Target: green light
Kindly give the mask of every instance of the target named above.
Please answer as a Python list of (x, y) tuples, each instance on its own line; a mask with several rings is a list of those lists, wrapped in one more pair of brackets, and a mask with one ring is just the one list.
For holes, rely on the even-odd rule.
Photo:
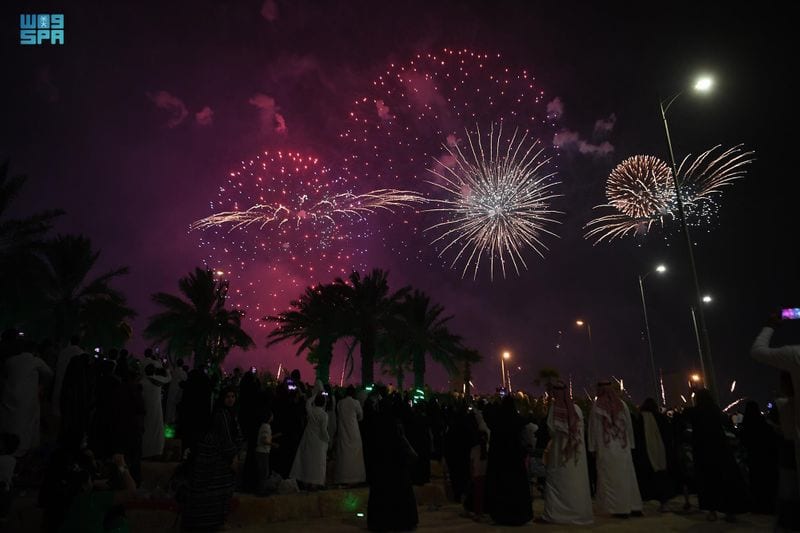
[(361, 507), (361, 501), (358, 495), (351, 492), (347, 492), (344, 496), (342, 502), (342, 508), (346, 511), (351, 512), (355, 511)]
[(373, 390), (373, 386), (372, 384), (365, 386), (365, 391), (370, 392)]
[(360, 512), (355, 515), (359, 518), (363, 518), (365, 516), (364, 513)]
[(164, 428), (164, 435), (166, 439), (171, 439), (175, 438), (176, 432), (174, 426), (170, 425), (165, 425)]

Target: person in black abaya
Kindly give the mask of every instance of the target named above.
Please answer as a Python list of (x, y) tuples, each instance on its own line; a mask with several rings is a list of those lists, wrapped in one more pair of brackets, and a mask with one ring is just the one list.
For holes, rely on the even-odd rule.
[(724, 512), (727, 520), (734, 520), (735, 515), (746, 510), (746, 487), (732, 450), (725, 434), (724, 425), (727, 420), (707, 389), (703, 389), (696, 392), (695, 406), (688, 411), (692, 429), (692, 446), (699, 504), (700, 509), (708, 511), (708, 520), (716, 520), (718, 512)]
[(458, 404), (455, 410), (450, 412), (447, 421), (447, 427), (444, 439), (444, 456), (452, 492), (452, 499), (461, 504), (468, 490), (470, 482), (470, 452), (473, 442), (472, 415), (468, 414), (463, 404)]
[(87, 439), (92, 411), (94, 407), (94, 372), (93, 357), (85, 353), (74, 357), (70, 360), (64, 376), (60, 400), (61, 424), (59, 435), (59, 445), (75, 453), (83, 447)]
[(666, 502), (675, 495), (674, 466), (675, 448), (673, 437), (673, 431), (666, 416), (660, 413), (656, 401), (652, 398), (647, 398), (642, 405), (638, 413), (632, 413), (632, 418), (636, 447), (632, 452), (638, 483), (643, 501), (656, 500), (660, 503), (659, 512), (666, 512)]
[(488, 512), (495, 523), (502, 525), (516, 526), (525, 524), (533, 519), (532, 501), (525, 462), (525, 453), (522, 440), (522, 431), (526, 421), (517, 413), (512, 397), (506, 396), (492, 418), (490, 425), (491, 432), (486, 479), (486, 495)]
[(431, 450), (432, 444), (430, 423), (426, 413), (426, 406), (422, 403), (417, 403), (413, 409), (413, 413), (408, 413), (408, 420), (405, 427), (409, 441), (419, 457), (413, 468), (412, 479), (414, 485), (424, 485), (430, 482), (431, 474)]
[(258, 476), (255, 451), (259, 427), (263, 401), (261, 393), (261, 385), (256, 373), (251, 371), (244, 374), (240, 381), (239, 388), (239, 402), (238, 419), (246, 446), (247, 453), (241, 474), (241, 489), (245, 492), (255, 492)]
[(180, 404), (178, 405), (177, 424), (178, 435), (181, 439), (184, 450), (193, 450), (197, 442), (203, 437), (209, 426), (211, 419), (211, 406), (212, 388), (210, 379), (204, 370), (200, 368), (195, 368), (188, 373), (187, 380), (182, 384), (183, 392)]
[(111, 426), (111, 447), (112, 453), (123, 453), (132, 477), (138, 486), (141, 482), (141, 457), (145, 407), (140, 382), (140, 374), (137, 368), (122, 358), (116, 367), (115, 372), (120, 381), (113, 394), (113, 401), (115, 413)]
[(94, 415), (89, 428), (89, 446), (97, 459), (109, 459), (112, 454), (112, 429), (113, 420), (117, 416), (114, 401), (117, 388), (121, 385), (121, 381), (114, 373), (116, 362), (111, 359), (101, 359), (96, 363), (97, 375), (95, 391), (96, 398)]
[(237, 418), (235, 405), (237, 398), (235, 387), (229, 386), (222, 390), (209, 429), (196, 444), (190, 462), (190, 478), (186, 503), (183, 509), (181, 525), (184, 531), (216, 531), (222, 528), (230, 508), (230, 501), (234, 493), (235, 481), (235, 471), (239, 468), (238, 456), (244, 444)]
[(741, 440), (747, 452), (747, 462), (749, 473), (750, 492), (752, 496), (751, 503), (751, 512), (770, 514), (775, 513), (778, 482), (779, 464), (778, 460), (779, 452), (779, 445), (778, 434), (767, 422), (755, 401), (749, 401), (746, 405), (744, 417), (741, 426)]
[(417, 506), (412, 484), (412, 468), (418, 457), (405, 436), (401, 416), (400, 398), (387, 398), (382, 400), (373, 422), (375, 426), (374, 439), (370, 454), (373, 471), (369, 481), (369, 496), (367, 514), (367, 523), (369, 531), (406, 531), (416, 529), (418, 522)]

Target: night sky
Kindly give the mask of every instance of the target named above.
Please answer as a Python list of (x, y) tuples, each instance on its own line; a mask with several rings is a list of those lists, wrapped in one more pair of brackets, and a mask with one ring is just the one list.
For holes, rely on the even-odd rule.
[[(129, 265), (131, 273), (117, 283), (138, 313), (131, 348), (138, 353), (147, 345), (140, 334), (154, 309), (149, 296), (156, 291), (177, 292), (177, 279), (201, 264), (227, 269), (241, 305), (261, 305), (258, 312), (286, 306), (307, 281), (328, 282), (351, 267), (388, 269), (393, 289), (409, 283), (423, 290), (455, 316), (451, 326), (485, 356), (473, 377), (478, 391), (492, 390), (498, 381), (500, 352), (513, 353), (515, 386), (529, 385), (540, 368), (549, 366), (574, 375), (577, 386), (602, 374), (622, 377), (635, 399), (649, 392), (649, 364), (636, 277), (663, 261), (669, 268), (667, 275), (647, 277), (646, 288), (656, 362), (665, 374), (687, 375), (698, 366), (689, 308), (693, 295), (683, 239), (675, 228), (594, 246), (582, 237), (593, 207), (604, 202), (605, 177), (622, 159), (641, 153), (668, 159), (658, 101), (688, 87), (694, 75), (702, 71), (715, 75), (715, 92), (702, 98), (686, 93), (670, 109), (669, 120), (677, 159), (718, 145), (742, 145), (757, 157), (746, 177), (724, 191), (716, 220), (693, 231), (700, 282), (715, 300), (705, 309), (722, 404), (742, 394), (765, 400), (777, 386), (777, 374), (749, 360), (749, 346), (771, 307), (800, 305), (797, 263), (795, 157), (789, 125), (797, 120), (796, 98), (787, 81), (796, 65), (788, 17), (779, 10), (719, 2), (675, 2), (654, 13), (647, 2), (334, 2), (262, 0), (187, 2), (5, 2), (1, 10), (3, 83), (0, 156), (31, 179), (13, 211), (21, 215), (48, 208), (64, 208), (57, 232), (86, 234), (101, 251), (101, 268)], [(401, 177), (387, 183), (388, 168), (375, 161), (369, 172), (352, 161), (356, 149), (344, 139), (359, 98), (380, 98), (373, 83), (389, 69), (446, 49), (488, 54), (487, 68), (530, 73), (540, 98), (497, 110), (513, 126), (512, 108), (541, 113), (549, 103), (559, 117), (535, 121), (534, 133), (553, 152), (561, 194), (552, 207), (564, 212), (544, 259), (527, 252), (528, 270), (490, 281), (486, 269), (463, 279), (427, 247), (419, 252), (424, 216), (408, 211), (369, 218), (343, 232), (345, 259), (326, 261), (310, 255), (291, 263), (271, 255), (252, 256), (244, 272), (232, 273), (229, 259), (213, 255), (223, 236), (188, 232), (191, 222), (210, 215), (231, 173), (259, 154), (298, 153), (317, 159), (327, 169), (320, 178), (346, 175), (349, 187), (362, 192), (389, 185), (430, 193), (426, 174), (399, 165)], [(311, 375), (310, 366), (287, 345), (264, 349), (267, 330), (247, 320), (258, 349), (230, 354), (230, 363), (277, 369), (279, 361)], [(65, 45), (20, 46), (19, 13), (65, 14)], [(430, 138), (398, 145), (386, 158), (426, 161), (445, 140)], [(462, 132), (472, 121), (450, 115), (440, 127)], [(444, 387), (445, 373), (432, 365), (431, 382)], [(591, 324), (592, 342), (575, 321), (580, 318)], [(334, 358), (331, 374), (338, 380), (342, 358)], [(573, 140), (553, 149), (554, 134)], [(481, 121), (496, 119), (478, 103)], [(312, 276), (298, 268), (320, 264)], [(400, 110), (386, 101), (388, 115)], [(736, 378), (736, 396), (727, 393)], [(254, 275), (270, 267), (272, 275)]]

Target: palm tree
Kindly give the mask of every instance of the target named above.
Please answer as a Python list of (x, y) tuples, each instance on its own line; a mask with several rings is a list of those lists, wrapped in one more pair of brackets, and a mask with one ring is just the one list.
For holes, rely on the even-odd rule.
[(464, 391), (466, 395), (470, 395), (472, 386), (471, 382), (472, 376), (472, 365), (480, 361), (482, 357), (478, 351), (470, 348), (463, 347), (455, 353), (454, 357), (460, 364), (463, 382), (465, 387)]
[(194, 272), (179, 280), (179, 290), (186, 299), (171, 294), (160, 292), (152, 295), (152, 301), (166, 309), (151, 317), (143, 335), (159, 343), (167, 343), (167, 352), (176, 357), (186, 357), (193, 354), (195, 367), (208, 363), (215, 367), (219, 366), (233, 347), (248, 349), (255, 345), (252, 339), (241, 327), (241, 322), (244, 312), (237, 309), (230, 310), (225, 308), (229, 282), (215, 279), (212, 271), (196, 267)]
[(304, 350), (309, 349), (308, 361), (315, 365), (316, 379), (328, 384), (334, 344), (341, 337), (344, 326), (344, 308), (346, 304), (341, 286), (333, 284), (308, 287), (299, 299), (291, 302), (291, 309), (275, 316), (266, 317), (266, 320), (277, 322), (278, 326), (268, 335), (268, 346), (290, 339), (298, 346), (296, 354), (300, 355)]
[(394, 312), (391, 316), (390, 321), (386, 328), (379, 334), (376, 345), (376, 357), (381, 366), (382, 373), (393, 377), (399, 390), (404, 390), (405, 372), (413, 370), (413, 362), (410, 353), (404, 349), (398, 313)]
[(534, 381), (534, 385), (539, 386), (544, 385), (548, 393), (552, 393), (552, 386), (559, 380), (560, 376), (559, 372), (555, 368), (549, 367), (543, 367), (539, 372), (537, 377)]
[(41, 334), (48, 334), (58, 342), (66, 340), (69, 336), (79, 333), (85, 336), (84, 342), (119, 347), (130, 338), (131, 330), (128, 321), (137, 315), (128, 307), (125, 296), (110, 285), (113, 280), (128, 273), (127, 267), (113, 269), (93, 279), (88, 279), (100, 256), (100, 251), (93, 251), (90, 239), (83, 236), (60, 235), (45, 242), (40, 255), (43, 267), (38, 282), (40, 291), (38, 304), (41, 308), (38, 324), (32, 325), (33, 329)]
[(344, 296), (345, 306), (342, 316), (347, 320), (343, 333), (354, 339), (351, 350), (358, 344), (360, 345), (362, 386), (367, 386), (374, 381), (373, 368), (376, 352), (378, 335), (384, 329), (395, 305), (408, 292), (407, 287), (390, 294), (387, 278), (388, 272), (375, 268), (371, 273), (363, 277), (357, 272), (352, 272), (346, 281), (340, 278), (335, 279), (334, 285), (340, 287)]
[(23, 218), (9, 218), (6, 213), (28, 179), (23, 175), (12, 176), (8, 174), (9, 162), (5, 161), (0, 167), (0, 273), (0, 293), (2, 297), (0, 304), (0, 330), (13, 326), (22, 326), (27, 328), (28, 323), (33, 322), (37, 314), (42, 308), (38, 290), (41, 286), (37, 279), (42, 274), (44, 267), (40, 254), (45, 235), (51, 229), (55, 219), (64, 213), (59, 210), (48, 210)]
[(443, 316), (444, 308), (440, 305), (431, 303), (430, 297), (417, 289), (413, 293), (407, 294), (397, 307), (398, 315), (398, 326), (397, 331), (400, 341), (400, 350), (408, 354), (412, 362), (415, 382), (415, 388), (421, 389), (425, 386), (426, 357), (430, 356), (433, 360), (445, 367), (450, 375), (454, 375), (458, 370), (455, 356), (461, 351), (460, 338), (448, 331), (447, 324), (453, 316)]

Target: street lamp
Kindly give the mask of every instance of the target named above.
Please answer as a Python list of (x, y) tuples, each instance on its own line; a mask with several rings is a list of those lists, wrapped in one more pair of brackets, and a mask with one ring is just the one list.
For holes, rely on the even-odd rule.
[(589, 345), (589, 351), (591, 362), (591, 370), (596, 377), (597, 371), (594, 350), (592, 340), (592, 335), (590, 322), (579, 319), (575, 321), (576, 326), (581, 327), (586, 326), (588, 335)]
[(591, 349), (592, 347), (592, 342), (591, 327), (589, 323), (584, 321), (580, 319), (579, 319), (575, 322), (578, 327), (582, 327), (586, 324), (587, 329), (590, 346)]
[[(678, 172), (671, 140), (667, 118), (669, 107), (684, 93), (683, 89), (671, 97), (659, 103), (667, 141), (672, 171), (673, 184), (675, 189), (678, 218), (682, 232), (685, 237), (690, 267), (693, 279), (697, 308), (696, 324), (699, 324), (698, 344), (700, 349), (700, 356), (705, 385), (716, 395), (716, 391), (713, 366), (711, 356), (710, 344), (704, 314), (701, 306), (702, 300), (699, 279), (695, 262), (691, 237), (686, 220), (680, 186), (678, 179)], [(713, 86), (713, 80), (708, 76), (702, 76), (696, 82), (693, 89), (699, 92), (708, 92)]]
[(648, 276), (654, 272), (656, 272), (660, 274), (666, 272), (666, 265), (660, 264), (653, 270), (648, 272), (643, 275), (639, 274), (638, 278), (644, 318), (646, 336), (648, 344), (650, 358), (654, 390), (657, 397), (658, 395), (659, 388), (654, 359), (654, 354), (650, 331), (643, 282)]
[(505, 360), (508, 360), (510, 357), (510, 352), (506, 351), (502, 353), (501, 362), (501, 385), (503, 389), (507, 389), (506, 383), (506, 379)]
[[(703, 351), (702, 347), (700, 330), (698, 327), (698, 316), (702, 316), (702, 306), (697, 312), (695, 306), (690, 306), (690, 309), (697, 347), (700, 360), (701, 369), (704, 379), (704, 381), (707, 385), (708, 374), (707, 376), (705, 362), (703, 356)], [(705, 304), (711, 303), (713, 299), (710, 295), (706, 294), (701, 297), (700, 301)]]

